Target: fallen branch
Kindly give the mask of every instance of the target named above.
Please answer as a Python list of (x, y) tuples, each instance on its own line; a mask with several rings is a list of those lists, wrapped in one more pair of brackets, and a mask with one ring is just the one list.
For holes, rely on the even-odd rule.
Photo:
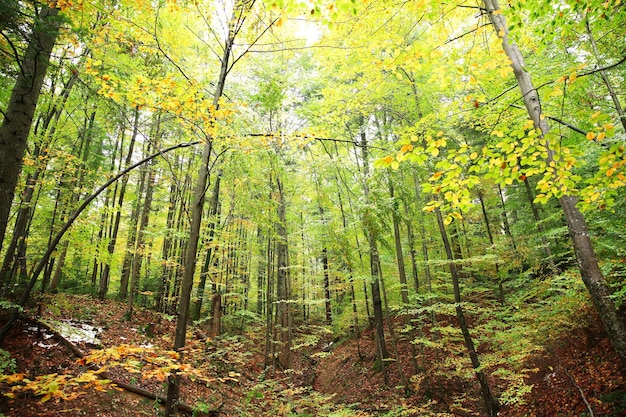
[[(149, 391), (142, 388), (119, 381), (113, 380), (107, 372), (99, 372), (97, 374), (99, 378), (110, 380), (112, 384), (124, 390), (141, 396), (164, 405), (166, 401), (166, 397)], [(55, 329), (48, 324), (36, 318), (29, 317), (24, 315), (23, 317), (24, 321), (31, 322), (36, 325), (44, 328), (53, 334), (68, 348), (72, 351), (77, 358), (83, 359), (86, 355), (81, 349), (68, 340)], [(181, 401), (179, 404), (179, 410), (187, 415), (193, 415), (194, 411), (194, 407)], [(219, 415), (219, 410), (211, 410), (208, 415)], [(100, 369), (96, 364), (91, 364), (90, 367), (97, 372)]]
[(590, 417), (595, 417), (595, 415), (591, 405), (588, 401), (586, 397), (582, 388), (576, 382), (565, 366), (561, 365), (561, 367), (565, 373), (569, 378), (571, 382), (578, 390), (582, 399), (584, 402), (588, 410), (589, 414)]

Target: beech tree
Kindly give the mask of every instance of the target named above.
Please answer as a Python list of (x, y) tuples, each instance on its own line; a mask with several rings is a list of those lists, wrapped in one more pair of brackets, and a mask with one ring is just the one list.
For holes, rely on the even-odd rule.
[[(612, 343), (622, 362), (622, 368), (626, 371), (626, 319), (619, 313), (611, 296), (612, 292), (605, 280), (598, 264), (591, 239), (585, 219), (577, 206), (578, 198), (566, 192), (557, 194), (564, 214), (573, 243), (582, 278), (603, 321)], [(541, 99), (525, 66), (523, 57), (516, 43), (511, 41), (506, 21), (498, 2), (494, 0), (485, 0), (484, 7), (498, 35), (502, 40), (502, 47), (509, 58), (520, 89), (525, 107), (531, 120), (540, 137), (545, 141), (545, 148), (547, 152), (547, 165), (555, 167), (555, 155), (549, 134), (550, 128), (547, 118), (542, 113)]]

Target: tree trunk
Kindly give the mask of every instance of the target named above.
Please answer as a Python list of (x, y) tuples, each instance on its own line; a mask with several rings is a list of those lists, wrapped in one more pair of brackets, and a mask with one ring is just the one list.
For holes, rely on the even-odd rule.
[[(584, 217), (576, 206), (578, 200), (573, 196), (561, 196), (559, 200), (566, 219), (582, 278), (590, 294), (595, 307), (600, 315), (611, 342), (621, 360), (622, 372), (626, 374), (626, 319), (619, 313), (611, 296), (611, 291), (599, 267)], [(545, 136), (549, 130), (547, 119), (543, 117), (539, 95), (532, 82), (530, 76), (526, 71), (522, 54), (516, 44), (509, 41), (506, 20), (501, 11), (497, 0), (484, 0), (483, 3), (496, 32), (502, 40), (503, 49), (510, 59), (527, 111), (535, 126)], [(553, 152), (547, 138), (545, 145), (548, 152), (548, 162), (553, 162)]]
[(150, 164), (146, 167), (147, 171), (146, 189), (143, 206), (141, 212), (141, 216), (132, 268), (131, 272), (130, 291), (128, 295), (128, 305), (127, 316), (129, 321), (132, 317), (133, 305), (139, 290), (140, 272), (143, 259), (146, 255), (145, 250), (145, 240), (146, 230), (148, 226), (155, 184), (156, 172)]
[(266, 265), (267, 259), (265, 240), (266, 240), (262, 227), (258, 224), (257, 231), (257, 243), (260, 251), (257, 266), (257, 297), (256, 312), (259, 317), (263, 317), (264, 308), (263, 289), (267, 271)]
[[(108, 291), (108, 287), (110, 276), (111, 258), (115, 250), (121, 219), (122, 208), (125, 197), (125, 193), (129, 178), (125, 176), (119, 185), (119, 192), (117, 196), (117, 203), (113, 203), (116, 207), (114, 218), (112, 221), (112, 227), (110, 231), (109, 241), (107, 246), (108, 260), (104, 265), (99, 284), (99, 290), (98, 295), (102, 301)], [(128, 150), (124, 163), (127, 167), (132, 161), (133, 152), (136, 139), (138, 133), (139, 115), (139, 111), (136, 107), (134, 111), (133, 132), (131, 136)], [(120, 125), (120, 156), (121, 158), (124, 142), (125, 128), (125, 124)], [(128, 287), (124, 284), (124, 288)]]
[[(180, 350), (185, 346), (187, 323), (189, 316), (190, 299), (196, 262), (205, 197), (205, 191), (210, 172), (210, 160), (213, 149), (212, 138), (207, 136), (203, 149), (199, 171), (195, 186), (191, 211), (191, 222), (184, 263), (184, 270), (180, 290), (180, 298), (177, 311), (177, 320), (174, 344), (174, 350)], [(229, 23), (228, 35), (225, 41), (219, 74), (213, 99), (213, 105), (214, 109), (219, 109), (219, 101), (223, 93), (235, 36), (238, 31), (233, 28), (234, 16)], [(167, 417), (177, 417), (180, 389), (180, 374), (174, 373), (168, 377), (168, 388), (165, 415)], [(243, 25), (244, 17), (238, 22)]]
[[(384, 370), (384, 361), (388, 356), (385, 342), (384, 327), (384, 321), (380, 288), (379, 253), (375, 233), (370, 224), (373, 219), (364, 219), (365, 231), (369, 245), (371, 282), (371, 288), (373, 312), (378, 358), (382, 369)], [(363, 168), (363, 176), (364, 198), (367, 203), (369, 200), (369, 187), (367, 182), (369, 177), (369, 173), (368, 146), (365, 133), (362, 130), (360, 143)]]
[(328, 262), (328, 252), (326, 246), (322, 250), (322, 258), (324, 281), (325, 309), (325, 320), (328, 325), (332, 324), (331, 294), (330, 289), (329, 265)]
[(529, 182), (528, 178), (524, 178), (523, 182), (529, 204), (531, 208), (537, 229), (539, 231), (543, 249), (546, 259), (552, 270), (557, 272), (559, 271), (555, 263), (553, 255), (551, 251), (550, 245), (545, 236), (544, 229), (539, 211), (536, 204), (534, 202), (535, 197)]
[(499, 402), (492, 396), (488, 382), (484, 373), (480, 368), (480, 361), (467, 325), (462, 304), (458, 272), (452, 250), (452, 246), (448, 238), (442, 215), (438, 207), (435, 211), (437, 217), (437, 221), (447, 259), (449, 263), (449, 269), (452, 281), (457, 319), (460, 328), (462, 332), (467, 350), (476, 376), (481, 387), (481, 393), (489, 416), (493, 417), (497, 416), (499, 408)]
[(278, 237), (276, 248), (277, 256), (277, 314), (280, 321), (280, 336), (281, 348), (279, 353), (278, 362), (279, 366), (283, 369), (290, 369), (292, 365), (291, 345), (292, 341), (291, 304), (290, 277), (289, 268), (288, 245), (288, 239), (286, 219), (286, 206), (283, 185), (281, 179), (277, 177), (276, 182), (278, 194), (278, 222), (276, 226)]
[(141, 206), (141, 197), (144, 192), (146, 181), (146, 173), (144, 170), (140, 175), (140, 180), (137, 186), (137, 197), (134, 203), (133, 208), (129, 222), (129, 229), (124, 258), (121, 272), (119, 293), (118, 295), (120, 300), (127, 300), (129, 287), (129, 282), (135, 257), (137, 256), (136, 250), (138, 226), (140, 222)]
[(35, 19), (30, 40), (27, 48), (20, 64), (20, 71), (9, 100), (0, 129), (0, 247), (2, 247), (7, 226), (14, 194), (22, 164), (22, 160), (26, 147), (35, 111), (52, 52), (59, 32), (60, 20), (58, 16), (59, 9), (44, 5)]
[(409, 306), (409, 299), (407, 279), (400, 233), (400, 222), (398, 210), (398, 202), (396, 201), (395, 190), (391, 179), (389, 176), (388, 183), (389, 191), (393, 206), (392, 211), (392, 217), (394, 236), (394, 240), (396, 252), (396, 258), (398, 266), (398, 271), (401, 288), (401, 297), (403, 304), (403, 310)]
[(207, 276), (210, 272), (210, 267), (213, 254), (213, 244), (216, 226), (218, 219), (219, 198), (221, 174), (218, 171), (216, 178), (215, 183), (209, 205), (209, 212), (208, 214), (211, 219), (208, 228), (207, 246), (206, 255), (202, 270), (201, 269), (200, 280), (197, 290), (197, 300), (194, 306), (193, 319), (195, 320), (199, 320), (203, 302)]

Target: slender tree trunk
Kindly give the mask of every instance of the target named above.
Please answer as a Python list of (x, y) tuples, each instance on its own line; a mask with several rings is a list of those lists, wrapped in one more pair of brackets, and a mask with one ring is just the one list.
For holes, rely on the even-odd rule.
[(145, 239), (146, 231), (149, 221), (155, 183), (156, 175), (154, 168), (150, 165), (146, 167), (147, 171), (146, 189), (143, 206), (141, 212), (141, 216), (132, 267), (131, 274), (130, 291), (128, 295), (127, 314), (128, 320), (132, 319), (133, 308), (133, 304), (137, 296), (139, 289), (140, 274), (143, 258), (146, 257), (145, 249), (146, 245)]
[[(207, 137), (203, 149), (199, 172), (196, 182), (191, 210), (191, 223), (184, 264), (184, 271), (181, 283), (180, 299), (177, 311), (177, 321), (174, 344), (174, 350), (180, 350), (185, 346), (186, 338), (187, 321), (189, 317), (190, 298), (195, 270), (205, 196), (205, 191), (210, 172), (209, 173), (211, 155), (213, 150), (212, 137)], [(229, 30), (224, 46), (220, 70), (213, 99), (213, 105), (214, 109), (219, 109), (219, 101), (222, 96), (226, 79), (230, 66), (230, 60), (235, 36), (240, 28), (234, 29), (236, 8), (229, 24)], [(168, 379), (168, 389), (165, 413), (165, 417), (177, 417), (180, 389), (180, 373), (171, 373)], [(244, 17), (238, 22), (243, 25)]]
[(326, 324), (332, 324), (331, 294), (330, 289), (329, 265), (328, 258), (328, 252), (326, 246), (322, 250), (322, 260), (324, 280), (325, 309), (325, 318)]
[[(129, 178), (125, 176), (119, 185), (119, 191), (117, 196), (116, 209), (112, 223), (112, 227), (107, 247), (108, 259), (104, 265), (99, 284), (99, 297), (102, 301), (107, 293), (110, 279), (111, 258), (115, 250), (121, 219), (122, 208), (125, 197), (125, 193)], [(138, 134), (139, 118), (139, 111), (136, 107), (134, 111), (133, 132), (131, 136), (128, 150), (124, 164), (127, 166), (131, 164), (136, 138)], [(125, 124), (120, 127), (120, 158), (124, 144)], [(127, 287), (125, 283), (123, 292), (125, 292)], [(123, 295), (120, 292), (120, 297)]]
[(458, 271), (455, 263), (451, 245), (448, 237), (440, 210), (437, 208), (435, 211), (440, 232), (446, 255), (449, 262), (449, 269), (452, 280), (457, 320), (463, 335), (466, 347), (476, 376), (481, 387), (481, 393), (489, 416), (494, 417), (498, 415), (499, 405), (497, 399), (492, 396), (488, 382), (484, 373), (480, 368), (480, 361), (467, 325), (461, 299)]
[(509, 237), (513, 250), (517, 252), (517, 247), (515, 239), (511, 231), (508, 215), (505, 202), (504, 192), (499, 184), (498, 187), (498, 193), (500, 201), (502, 212), (501, 211), (502, 222), (505, 234)]
[(531, 208), (537, 229), (539, 231), (543, 249), (547, 260), (552, 270), (557, 272), (559, 271), (554, 261), (554, 259), (549, 243), (546, 238), (545, 235), (541, 217), (538, 210), (537, 206), (534, 202), (535, 197), (527, 177), (523, 181), (528, 201)]
[(274, 320), (274, 314), (273, 310), (274, 300), (274, 264), (273, 260), (274, 256), (274, 252), (272, 249), (272, 239), (268, 236), (267, 243), (267, 269), (266, 292), (266, 331), (265, 346), (264, 369), (268, 369), (274, 362), (272, 353), (273, 345), (273, 340), (272, 331)]
[[(380, 280), (383, 297), (384, 305), (386, 313), (387, 325), (389, 332), (397, 370), (404, 387), (405, 394), (408, 395), (412, 390), (403, 368), (397, 345), (397, 339), (391, 318), (386, 289), (383, 276), (381, 275)], [(382, 274), (382, 269), (379, 263), (379, 272)], [(415, 356), (412, 352), (413, 360), (415, 360)], [(387, 382), (386, 377), (384, 382)]]
[(201, 269), (200, 280), (197, 290), (197, 301), (195, 302), (193, 316), (192, 316), (194, 320), (199, 320), (203, 302), (207, 276), (210, 272), (210, 267), (213, 254), (213, 245), (216, 226), (218, 219), (219, 196), (220, 188), (221, 175), (218, 171), (209, 205), (209, 214), (210, 222), (208, 226), (207, 246), (206, 254), (202, 270)]
[[(379, 254), (376, 237), (374, 232), (369, 224), (374, 219), (365, 219), (365, 226), (369, 247), (370, 260), (371, 282), (371, 288), (373, 311), (378, 357), (381, 366), (384, 372), (384, 361), (388, 356), (385, 342), (384, 327), (384, 321), (380, 288)], [(364, 130), (361, 134), (360, 144), (364, 178), (363, 180), (364, 196), (366, 203), (369, 199), (369, 187), (367, 183), (369, 176), (368, 144), (367, 142)]]
[(129, 229), (127, 241), (120, 279), (120, 286), (118, 295), (120, 300), (127, 300), (129, 287), (129, 282), (135, 258), (137, 255), (136, 251), (138, 227), (140, 222), (141, 206), (141, 196), (143, 195), (146, 184), (146, 173), (144, 170), (140, 175), (140, 180), (137, 186), (137, 197), (134, 203), (133, 208), (129, 222)]
[(260, 250), (257, 267), (257, 296), (256, 311), (258, 316), (262, 318), (265, 307), (264, 309), (263, 289), (267, 270), (266, 266), (267, 258), (265, 240), (267, 240), (260, 224), (257, 228), (257, 244)]
[(398, 266), (398, 271), (401, 288), (400, 291), (403, 304), (403, 309), (406, 309), (409, 305), (409, 299), (407, 279), (400, 233), (400, 222), (398, 210), (398, 204), (396, 200), (395, 191), (391, 178), (388, 178), (388, 183), (389, 191), (393, 206), (392, 217), (394, 236), (394, 240), (396, 252), (396, 259)]
[[(577, 202), (576, 197), (567, 195), (558, 198), (566, 219), (582, 278), (591, 296), (593, 302), (602, 319), (610, 340), (621, 361), (622, 372), (626, 374), (626, 321), (616, 307), (611, 295), (611, 291), (599, 267), (584, 217), (576, 206)], [(506, 20), (501, 11), (497, 0), (484, 0), (483, 3), (496, 32), (502, 40), (503, 49), (509, 58), (519, 85), (525, 106), (531, 119), (544, 136), (549, 132), (548, 120), (542, 115), (540, 99), (538, 94), (525, 67), (523, 57), (517, 45), (509, 41)], [(548, 153), (548, 162), (553, 162), (553, 152), (547, 137), (545, 144)]]
[(0, 129), (0, 247), (2, 247), (15, 191), (22, 164), (22, 159), (25, 151), (37, 104), (50, 59), (59, 31), (60, 20), (58, 16), (59, 9), (43, 4), (33, 24), (31, 36), (26, 50), (20, 64), (20, 71), (9, 100)]
[[(482, 191), (478, 191), (478, 195), (486, 231), (487, 233), (490, 244), (493, 248), (494, 244), (494, 240), (489, 219), (484, 200), (484, 196)], [(505, 305), (506, 301), (504, 287), (504, 279), (500, 275), (500, 270), (498, 260), (495, 262), (496, 276), (498, 282), (498, 296), (502, 305)]]
[(276, 250), (277, 254), (277, 312), (280, 323), (280, 337), (281, 347), (279, 355), (278, 362), (282, 369), (290, 369), (292, 365), (291, 345), (292, 341), (291, 312), (291, 299), (289, 265), (288, 248), (288, 239), (286, 219), (286, 206), (283, 185), (281, 179), (277, 176), (276, 183), (278, 194), (278, 222), (276, 226), (278, 237)]

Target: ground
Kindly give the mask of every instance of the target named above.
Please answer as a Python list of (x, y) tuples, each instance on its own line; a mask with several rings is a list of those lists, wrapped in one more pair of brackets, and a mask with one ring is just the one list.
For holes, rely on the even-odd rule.
[[(183, 372), (181, 394), (182, 401), (194, 409), (197, 416), (311, 416), (315, 415), (360, 416), (392, 415), (437, 416), (480, 416), (482, 412), (479, 387), (470, 371), (458, 369), (464, 358), (450, 357), (454, 349), (424, 348), (418, 350), (406, 341), (407, 334), (396, 334), (397, 356), (392, 348), (392, 335), (387, 335), (391, 354), (383, 372), (377, 362), (371, 330), (362, 331), (360, 337), (336, 340), (320, 326), (309, 325), (304, 333), (295, 335), (293, 370), (264, 372), (264, 332), (240, 328), (237, 335), (207, 340), (201, 332), (190, 331), (184, 361), (191, 366)], [(126, 304), (108, 300), (100, 302), (88, 296), (58, 295), (44, 298), (40, 306), (34, 306), (13, 328), (3, 347), (15, 361), (15, 373), (33, 382), (38, 375), (71, 375), (76, 384), (59, 385), (58, 380), (40, 380), (38, 396), (31, 391), (11, 391), (11, 381), (5, 381), (0, 387), (4, 395), (0, 397), (0, 412), (7, 416), (154, 416), (163, 411), (159, 402), (106, 383), (102, 384), (89, 380), (89, 369), (117, 362), (106, 370), (108, 379), (162, 396), (166, 394), (168, 367), (179, 363), (169, 352), (176, 320), (145, 309), (135, 309), (129, 321)], [(525, 385), (531, 391), (516, 402), (503, 407), (499, 417), (544, 416), (626, 416), (626, 385), (620, 373), (617, 358), (597, 320), (592, 324), (554, 338), (554, 344), (528, 359)], [(56, 320), (73, 320), (102, 329), (97, 342), (74, 341), (80, 353), (36, 321), (34, 316), (52, 326)], [(89, 352), (107, 352), (101, 363), (94, 358), (77, 361), (77, 354)], [(502, 395), (505, 387), (499, 376), (490, 375), (489, 380), (497, 395)], [(402, 328), (398, 319), (395, 328)]]

